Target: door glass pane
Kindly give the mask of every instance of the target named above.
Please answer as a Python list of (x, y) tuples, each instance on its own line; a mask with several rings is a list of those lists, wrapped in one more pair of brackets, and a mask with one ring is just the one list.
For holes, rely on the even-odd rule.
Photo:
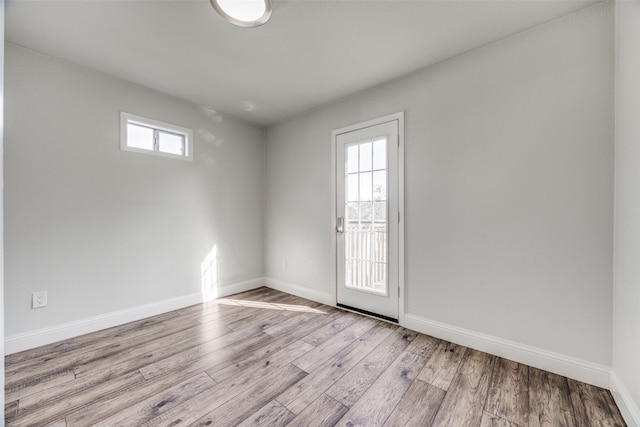
[(374, 219), (373, 210), (373, 204), (370, 202), (364, 202), (360, 203), (360, 216), (359, 218), (361, 223), (372, 223)]
[(359, 184), (358, 186), (359, 177), (357, 173), (355, 174), (351, 174), (347, 176), (346, 183), (347, 189), (346, 187), (347, 202), (356, 202), (359, 200), (358, 195)]
[(359, 214), (359, 203), (355, 202), (357, 203), (347, 203), (345, 211), (345, 220), (347, 224), (351, 221), (358, 222)]
[(386, 170), (381, 170), (373, 172), (373, 200), (386, 200), (387, 196), (387, 175)]
[(386, 155), (387, 145), (387, 138), (377, 138), (372, 141), (367, 140), (345, 147), (345, 175), (346, 194), (345, 217), (344, 261), (345, 283), (349, 288), (382, 294), (387, 294), (387, 276), (388, 262), (387, 237), (388, 233), (387, 224), (387, 159)]
[(386, 139), (378, 139), (373, 142), (373, 169), (376, 170), (387, 169), (386, 156)]
[[(351, 258), (348, 258), (349, 254), (345, 254), (346, 257), (345, 262), (345, 285), (351, 288), (355, 287), (355, 283), (357, 283), (355, 276), (355, 260)], [(345, 242), (349, 236), (345, 236)]]
[(368, 201), (372, 200), (372, 172), (359, 173), (360, 181), (360, 201)]
[(372, 144), (373, 143), (369, 142), (359, 144), (360, 148), (360, 154), (359, 165), (360, 163), (359, 171), (361, 172), (366, 171), (370, 171), (372, 167)]
[(359, 145), (352, 145), (347, 148), (348, 155), (347, 156), (346, 169), (347, 173), (354, 173), (358, 172), (359, 164), (359, 155), (358, 157)]
[(374, 205), (374, 215), (375, 215), (374, 219), (376, 223), (385, 224), (386, 226), (387, 212), (387, 203), (385, 202), (375, 202)]

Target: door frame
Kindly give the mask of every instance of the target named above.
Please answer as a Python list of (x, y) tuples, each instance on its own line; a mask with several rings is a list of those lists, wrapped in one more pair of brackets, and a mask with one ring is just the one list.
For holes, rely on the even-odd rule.
[(398, 284), (399, 288), (398, 299), (398, 324), (403, 325), (405, 312), (405, 268), (404, 251), (405, 247), (404, 234), (405, 213), (404, 208), (404, 112), (396, 113), (358, 123), (344, 127), (332, 130), (331, 135), (331, 221), (331, 268), (334, 282), (332, 287), (333, 303), (337, 308), (337, 288), (338, 284), (337, 271), (337, 239), (336, 230), (337, 222), (336, 213), (337, 205), (336, 201), (337, 193), (337, 154), (336, 150), (337, 142), (337, 136), (344, 133), (397, 120), (398, 124), (398, 207), (399, 214), (398, 235)]

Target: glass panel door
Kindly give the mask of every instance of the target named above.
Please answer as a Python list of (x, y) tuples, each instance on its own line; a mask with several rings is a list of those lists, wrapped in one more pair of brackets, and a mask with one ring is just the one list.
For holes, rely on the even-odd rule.
[(398, 199), (398, 119), (365, 125), (361, 128), (353, 127), (342, 133), (336, 130), (336, 204), (337, 301), (338, 305), (397, 321), (399, 300)]

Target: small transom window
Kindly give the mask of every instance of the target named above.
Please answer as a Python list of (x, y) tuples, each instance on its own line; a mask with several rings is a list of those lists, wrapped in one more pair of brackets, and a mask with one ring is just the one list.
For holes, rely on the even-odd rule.
[(193, 134), (192, 130), (178, 126), (142, 117), (123, 112), (121, 112), (121, 150), (158, 155), (160, 156), (178, 158), (186, 160), (193, 160), (192, 144)]

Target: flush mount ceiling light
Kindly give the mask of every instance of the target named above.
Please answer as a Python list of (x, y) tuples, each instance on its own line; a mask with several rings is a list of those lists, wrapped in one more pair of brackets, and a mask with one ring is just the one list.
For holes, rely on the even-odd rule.
[(256, 27), (262, 25), (267, 22), (271, 15), (272, 10), (271, 5), (271, 0), (210, 0), (211, 5), (220, 15), (232, 24), (243, 27)]

